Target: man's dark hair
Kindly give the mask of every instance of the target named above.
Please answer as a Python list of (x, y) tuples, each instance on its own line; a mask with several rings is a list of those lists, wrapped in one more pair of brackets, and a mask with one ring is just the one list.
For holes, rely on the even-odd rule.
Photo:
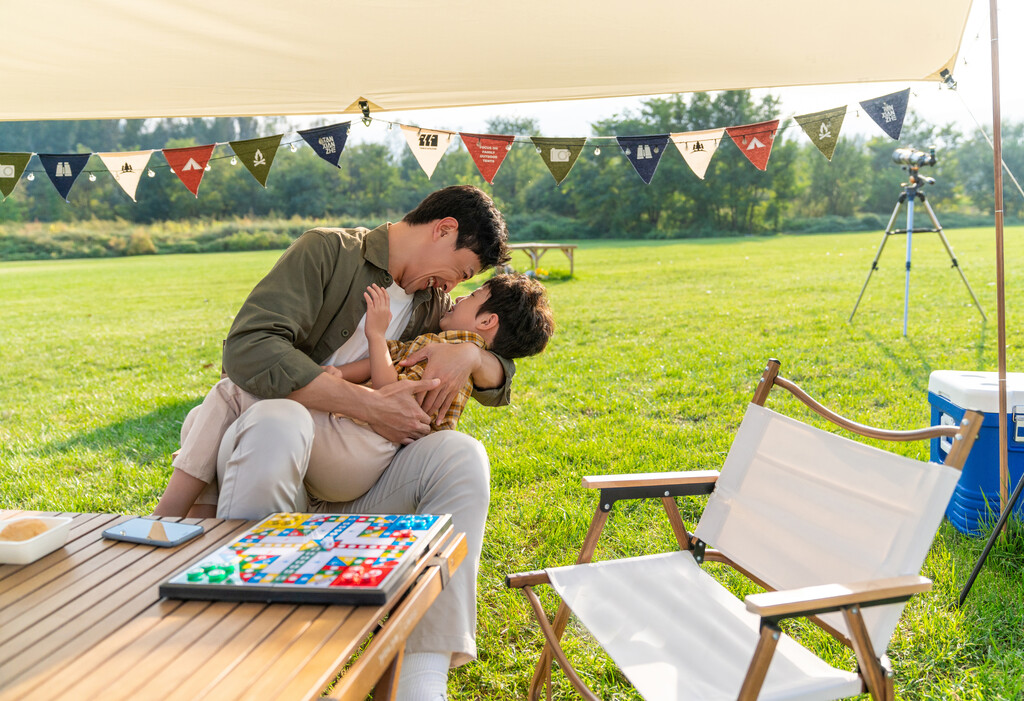
[(479, 259), (484, 269), (503, 265), (511, 259), (507, 247), (508, 231), (503, 217), (489, 196), (477, 187), (466, 185), (456, 185), (439, 190), (429, 195), (414, 209), (404, 216), (403, 221), (411, 225), (428, 223), (451, 216), (458, 221), (458, 235), (455, 248), (469, 248)]
[(553, 315), (545, 294), (545, 288), (538, 282), (521, 274), (497, 274), (485, 283), (489, 293), (488, 299), (481, 305), (478, 313), (495, 313), (499, 321), (497, 332), (489, 348), (499, 355), (509, 359), (535, 355), (544, 350), (554, 330)]

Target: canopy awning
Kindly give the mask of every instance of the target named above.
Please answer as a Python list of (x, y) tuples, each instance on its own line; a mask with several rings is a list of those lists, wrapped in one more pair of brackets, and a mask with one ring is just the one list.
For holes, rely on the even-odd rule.
[(323, 114), (358, 111), (355, 102), (364, 98), (378, 111), (751, 88), (884, 81), (938, 80), (941, 70), (953, 68), (972, 0), (933, 0), (925, 5), (905, 0), (637, 0), (633, 2), (521, 0), (510, 4), (464, 0), (311, 0), (290, 3), (270, 0), (34, 0), (7, 6), (0, 21), (0, 120), (192, 117)]

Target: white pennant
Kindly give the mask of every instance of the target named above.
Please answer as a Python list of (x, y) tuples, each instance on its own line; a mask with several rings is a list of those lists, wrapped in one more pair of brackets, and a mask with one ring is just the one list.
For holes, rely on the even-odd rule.
[(681, 133), (672, 133), (670, 136), (685, 160), (697, 177), (703, 180), (712, 157), (724, 135), (724, 128), (714, 129)]
[(422, 129), (414, 126), (401, 125), (408, 144), (429, 179), (432, 175), (437, 165), (453, 140), (455, 132)]
[(148, 151), (101, 153), (97, 154), (117, 182), (133, 201), (137, 201), (135, 195), (138, 185), (143, 174), (146, 170), (153, 150)]

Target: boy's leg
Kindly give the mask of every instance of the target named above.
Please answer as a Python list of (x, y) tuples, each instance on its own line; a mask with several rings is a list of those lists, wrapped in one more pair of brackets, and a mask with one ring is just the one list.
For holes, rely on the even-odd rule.
[(306, 470), (314, 434), (313, 422), (308, 410), (297, 402), (286, 399), (268, 399), (258, 401), (242, 413), (235, 422), (228, 426), (220, 443), (217, 460), (217, 478), (220, 488), (217, 516), (221, 518), (259, 519), (275, 512), (305, 511), (307, 507), (306, 495), (302, 484)]
[(429, 652), (452, 653), (451, 666), (458, 666), (476, 658), (476, 583), (484, 528), (489, 501), (489, 463), (482, 444), (468, 435), (454, 431), (439, 431), (402, 448), (374, 486), (363, 496), (351, 502), (337, 503), (316, 502), (315, 511), (342, 513), (413, 513), (452, 514), (455, 531), (466, 533), (468, 552), (467, 557), (442, 593), (427, 612), (410, 637), (406, 650), (411, 653)]

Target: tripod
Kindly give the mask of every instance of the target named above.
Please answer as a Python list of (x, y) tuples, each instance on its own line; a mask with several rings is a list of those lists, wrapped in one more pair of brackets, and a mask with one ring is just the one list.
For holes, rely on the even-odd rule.
[[(890, 235), (906, 233), (906, 272), (903, 326), (903, 335), (907, 336), (912, 243), (913, 231), (938, 233), (952, 263), (951, 267), (956, 268), (983, 320), (987, 319), (957, 260), (936, 216), (922, 189), (925, 184), (934, 184), (934, 178), (919, 175), (917, 166), (904, 166), (911, 173), (908, 182), (901, 183), (902, 191), (884, 232), (883, 237), (859, 296), (849, 318), (851, 323), (874, 271), (878, 269), (878, 262)], [(924, 206), (934, 228), (928, 229), (914, 229), (914, 209), (915, 199), (919, 199)], [(907, 220), (906, 229), (892, 229), (900, 208), (905, 203), (907, 207)]]

